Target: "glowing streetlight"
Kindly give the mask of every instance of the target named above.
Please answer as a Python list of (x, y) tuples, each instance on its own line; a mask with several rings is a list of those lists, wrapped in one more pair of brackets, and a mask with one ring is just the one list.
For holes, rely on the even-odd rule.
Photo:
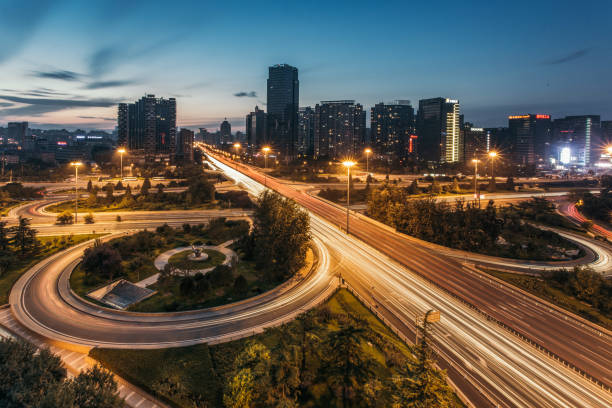
[(267, 171), (266, 173), (267, 165), (267, 160), (268, 152), (271, 150), (269, 146), (265, 146), (261, 149), (264, 153), (265, 162), (264, 163), (264, 186), (267, 187)]
[(72, 162), (70, 163), (75, 169), (75, 208), (74, 221), (75, 225), (77, 223), (78, 205), (78, 197), (79, 199), (78, 192), (78, 168), (83, 164), (80, 162)]
[(610, 147), (609, 145), (606, 149), (606, 150), (608, 154), (608, 155), (612, 156), (612, 144)]
[(372, 152), (373, 151), (369, 148), (366, 148), (364, 151), (366, 155), (366, 171), (369, 176), (369, 156)]
[(475, 158), (471, 160), (474, 164), (475, 169), (474, 170), (474, 191), (475, 199), (478, 199), (479, 205), (479, 209), (480, 207), (480, 198), (478, 192), (478, 184), (477, 180), (478, 166), (478, 162), (481, 161)]
[(355, 162), (348, 160), (341, 163), (347, 168), (347, 222), (346, 229), (348, 235), (349, 233), (349, 218), (350, 196), (350, 168), (356, 164)]
[(495, 188), (495, 184), (494, 165), (494, 160), (497, 156), (498, 155), (496, 151), (490, 151), (488, 155), (490, 160), (491, 166), (491, 171), (492, 187), (493, 191)]
[(123, 154), (127, 151), (123, 148), (121, 148), (116, 151), (120, 154), (120, 178), (123, 179)]
[(236, 170), (238, 166), (238, 159), (239, 151), (241, 147), (241, 145), (240, 143), (236, 143), (232, 146), (235, 148), (236, 152)]

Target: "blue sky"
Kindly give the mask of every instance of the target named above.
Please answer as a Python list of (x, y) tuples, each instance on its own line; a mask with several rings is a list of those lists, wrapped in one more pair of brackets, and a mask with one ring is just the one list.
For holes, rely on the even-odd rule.
[(450, 1), (424, 2), (396, 1), (320, 1), (237, 2), (110, 0), (90, 1), (0, 0), (0, 125), (11, 120), (29, 120), (33, 126), (51, 127), (114, 128), (117, 102), (134, 100), (146, 93), (178, 98), (178, 126), (217, 128), (225, 116), (238, 128), (244, 127), (244, 117), (256, 104), (265, 109), (267, 66), (286, 62), (299, 68), (301, 106), (312, 105), (323, 99), (354, 99), (368, 107), (377, 102), (409, 98), (416, 107), (420, 98), (441, 96), (459, 99), (467, 121), (483, 126), (505, 126), (507, 114), (538, 112), (559, 116), (567, 114), (601, 114), (603, 119), (612, 119), (612, 49), (609, 19), (612, 8), (611, 1)]

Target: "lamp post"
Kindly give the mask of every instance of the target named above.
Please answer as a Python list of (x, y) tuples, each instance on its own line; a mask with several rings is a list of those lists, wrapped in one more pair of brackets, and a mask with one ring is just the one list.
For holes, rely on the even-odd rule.
[(490, 151), (488, 155), (489, 155), (491, 166), (491, 176), (493, 189), (495, 189), (495, 184), (494, 165), (494, 160), (497, 156), (497, 152), (495, 151)]
[(364, 152), (365, 152), (366, 156), (366, 172), (369, 176), (369, 155), (371, 154), (372, 150), (370, 148), (366, 148)]
[(349, 217), (350, 197), (350, 169), (354, 164), (355, 166), (355, 162), (348, 160), (342, 163), (347, 169), (347, 214), (346, 231), (348, 235), (349, 233)]
[(415, 346), (418, 345), (418, 334), (420, 325), (423, 324), (424, 335), (426, 331), (426, 324), (431, 323), (440, 322), (440, 311), (434, 309), (430, 309), (423, 315), (417, 315), (415, 323), (416, 327), (415, 334), (416, 334), (415, 341)]
[(478, 185), (477, 178), (478, 168), (478, 164), (479, 160), (475, 158), (471, 160), (474, 164), (475, 169), (474, 172), (474, 191), (475, 199), (478, 199), (479, 207), (480, 209), (480, 198), (478, 192)]
[(267, 187), (267, 171), (266, 173), (267, 167), (267, 160), (268, 152), (271, 150), (270, 147), (266, 146), (262, 148), (262, 149), (264, 153), (264, 187)]
[(238, 159), (239, 149), (241, 148), (241, 144), (240, 143), (236, 143), (232, 146), (235, 148), (236, 152), (236, 170), (238, 167)]
[(123, 154), (127, 151), (123, 148), (118, 149), (118, 151), (120, 155), (120, 175), (121, 181), (123, 178)]
[(75, 225), (77, 223), (78, 207), (78, 167), (82, 165), (82, 163), (80, 162), (72, 162), (71, 164), (75, 169), (75, 210), (74, 221)]

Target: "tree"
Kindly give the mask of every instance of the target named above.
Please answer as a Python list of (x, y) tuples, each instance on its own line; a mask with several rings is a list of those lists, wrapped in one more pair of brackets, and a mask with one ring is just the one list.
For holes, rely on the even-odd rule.
[(433, 178), (431, 186), (431, 193), (434, 194), (440, 194), (442, 191), (442, 189), (437, 179)]
[(253, 399), (253, 391), (254, 387), (253, 380), (253, 376), (250, 369), (243, 369), (231, 378), (227, 388), (228, 388), (223, 398), (224, 405), (228, 408), (251, 408), (251, 402)]
[(124, 187), (121, 180), (120, 181), (119, 180), (115, 186), (115, 190), (120, 191), (118, 190), (123, 190), (124, 188)]
[(202, 178), (198, 178), (191, 181), (187, 190), (186, 195), (189, 195), (191, 198), (191, 203), (195, 204), (199, 204), (207, 202), (214, 200), (215, 194), (215, 186), (206, 179)]
[(98, 238), (95, 242), (93, 247), (87, 248), (84, 252), (82, 263), (86, 276), (94, 275), (108, 278), (109, 281), (112, 281), (114, 277), (122, 272), (122, 267), (121, 263), (122, 259), (120, 253), (110, 245), (105, 243), (103, 244)]
[(95, 189), (90, 192), (86, 203), (88, 207), (93, 207), (97, 206), (98, 202), (97, 192)]
[(368, 361), (363, 360), (360, 342), (360, 336), (364, 330), (350, 325), (342, 327), (337, 331), (331, 334), (328, 342), (330, 350), (333, 350), (328, 369), (332, 383), (340, 387), (342, 398), (342, 406), (347, 407), (350, 399), (349, 392), (355, 390), (361, 384), (365, 383), (370, 373), (370, 366)]
[(513, 177), (509, 176), (506, 181), (505, 186), (506, 189), (509, 190), (514, 190), (515, 185)]
[(237, 408), (251, 408), (251, 401), (264, 401), (263, 396), (268, 394), (268, 389), (270, 381), (269, 375), (271, 358), (269, 350), (265, 346), (260, 343), (254, 342), (249, 342), (241, 353), (236, 358), (234, 362), (234, 374), (228, 385), (223, 399), (226, 407)]
[(419, 194), (420, 190), (419, 191), (418, 183), (416, 179), (414, 179), (410, 185), (408, 189), (408, 192), (410, 195), (414, 195)]
[(57, 216), (56, 221), (57, 223), (62, 225), (71, 224), (74, 222), (74, 217), (72, 213), (70, 211), (66, 210), (61, 213)]
[(109, 203), (112, 203), (114, 200), (114, 186), (110, 183), (108, 183), (105, 187), (106, 194), (106, 198)]
[(453, 178), (453, 183), (451, 189), (452, 192), (456, 194), (462, 193), (461, 192), (461, 191), (457, 178)]
[(238, 275), (240, 276), (237, 276), (234, 282), (234, 286), (233, 288), (236, 293), (242, 295), (246, 294), (248, 290), (248, 285), (246, 280), (243, 275)]
[(36, 249), (38, 245), (38, 242), (36, 238), (36, 230), (30, 227), (30, 220), (19, 215), (18, 225), (10, 228), (10, 231), (13, 235), (11, 240), (11, 244), (15, 247), (19, 249), (22, 254)]
[(6, 227), (7, 223), (6, 221), (0, 221), (0, 252), (3, 252), (8, 250), (8, 246), (10, 242), (9, 235), (9, 231)]
[(64, 388), (68, 390), (70, 395), (73, 396), (73, 407), (78, 408), (119, 408), (124, 406), (124, 400), (119, 396), (117, 384), (111, 372), (102, 368), (98, 365), (96, 365), (81, 373), (73, 379), (67, 382)]
[(93, 224), (95, 221), (94, 216), (90, 211), (84, 218), (84, 222), (87, 224)]
[(87, 190), (90, 194), (92, 191), (93, 187), (91, 179), (90, 179), (87, 184)]
[(1, 339), (0, 344), (0, 406), (7, 407), (27, 407), (38, 406), (44, 398), (46, 394), (60, 387), (66, 375), (66, 371), (62, 366), (60, 358), (54, 355), (47, 349), (38, 350), (31, 344), (10, 339)]
[(146, 177), (142, 185), (140, 190), (141, 194), (146, 195), (148, 195), (149, 191), (149, 190), (151, 187), (151, 183), (148, 177)]

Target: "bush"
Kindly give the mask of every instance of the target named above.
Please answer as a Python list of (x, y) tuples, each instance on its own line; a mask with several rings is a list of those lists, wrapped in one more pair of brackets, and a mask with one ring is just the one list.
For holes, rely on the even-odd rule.
[(93, 224), (95, 222), (93, 214), (90, 211), (84, 218), (84, 222), (87, 224)]
[(243, 295), (248, 291), (248, 285), (246, 280), (243, 275), (239, 275), (239, 276), (235, 278), (233, 290), (238, 294)]
[(225, 265), (218, 265), (211, 271), (206, 275), (209, 281), (212, 288), (217, 288), (230, 285), (232, 282), (232, 270), (229, 266)]
[(93, 276), (106, 278), (110, 281), (112, 281), (114, 277), (120, 275), (122, 272), (122, 259), (120, 253), (110, 245), (102, 243), (97, 239), (94, 246), (86, 249), (83, 256), (82, 266), (87, 278)]
[(74, 218), (73, 214), (69, 211), (65, 211), (63, 212), (57, 216), (57, 223), (62, 225), (71, 224), (74, 222)]

